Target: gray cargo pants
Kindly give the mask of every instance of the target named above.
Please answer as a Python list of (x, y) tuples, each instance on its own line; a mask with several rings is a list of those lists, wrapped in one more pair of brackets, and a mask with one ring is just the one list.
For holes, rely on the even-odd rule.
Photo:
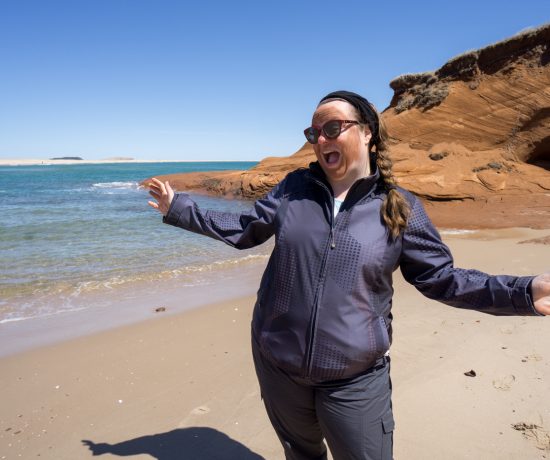
[(326, 439), (334, 460), (392, 460), (394, 421), (391, 406), (391, 382), (389, 374), (389, 358), (383, 358), (378, 364), (368, 371), (350, 379), (319, 383), (308, 382), (288, 375), (262, 356), (253, 338), (252, 343), (254, 362), (262, 396), (269, 418), (283, 446), (287, 460), (327, 460), (327, 450), (322, 438)]

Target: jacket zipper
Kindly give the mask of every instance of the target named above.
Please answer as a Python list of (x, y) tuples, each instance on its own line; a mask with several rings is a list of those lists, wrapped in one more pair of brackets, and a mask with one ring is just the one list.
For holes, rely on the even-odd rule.
[[(329, 238), (326, 244), (320, 272), (319, 280), (313, 304), (313, 311), (310, 324), (309, 335), (310, 337), (307, 352), (307, 372), (306, 376), (308, 379), (311, 375), (315, 338), (315, 334), (317, 329), (318, 311), (321, 295), (321, 293), (324, 287), (324, 281), (326, 273), (326, 264), (330, 249), (335, 249), (334, 230), (335, 219), (334, 212), (334, 196), (330, 189), (322, 182), (313, 177), (310, 177), (311, 180), (323, 188), (328, 193), (331, 205), (330, 210), (331, 217)], [(356, 187), (355, 183), (348, 192), (342, 206), (352, 191)], [(367, 198), (373, 193), (374, 187), (366, 196)]]
[(325, 247), (318, 283), (314, 300), (312, 316), (310, 324), (308, 349), (307, 358), (307, 372), (306, 377), (310, 377), (312, 368), (314, 347), (315, 339), (315, 335), (317, 328), (318, 312), (318, 308), (324, 283), (326, 268), (326, 263), (328, 258), (329, 250), (335, 248), (334, 235), (334, 199), (331, 192), (326, 185), (315, 179), (311, 179), (316, 183), (320, 185), (329, 195), (331, 203), (330, 213), (331, 217), (329, 238)]

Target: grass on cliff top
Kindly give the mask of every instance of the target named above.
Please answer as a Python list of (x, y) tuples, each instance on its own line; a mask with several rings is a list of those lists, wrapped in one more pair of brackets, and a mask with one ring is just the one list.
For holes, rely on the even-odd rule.
[(436, 77), (442, 68), (453, 68), (458, 62), (471, 61), (470, 66), (477, 60), (481, 52), (491, 51), (508, 45), (516, 41), (527, 40), (537, 35), (550, 28), (550, 22), (537, 27), (532, 27), (525, 29), (506, 39), (492, 43), (482, 48), (474, 50), (469, 50), (455, 56), (450, 59), (437, 70), (418, 73), (403, 74), (390, 81), (390, 87), (393, 89), (420, 84), (430, 84), (430, 77)]

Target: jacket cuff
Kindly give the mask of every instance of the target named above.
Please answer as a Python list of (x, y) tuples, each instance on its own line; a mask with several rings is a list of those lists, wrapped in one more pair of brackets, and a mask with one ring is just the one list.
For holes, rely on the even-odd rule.
[(187, 195), (180, 193), (176, 193), (173, 198), (169, 208), (165, 216), (164, 215), (162, 221), (167, 224), (177, 226), (180, 218), (181, 213), (183, 209), (183, 203)]
[(536, 311), (534, 307), (531, 290), (531, 284), (534, 277), (532, 276), (525, 276), (523, 277), (518, 277), (513, 289), (512, 298), (512, 302), (516, 311), (519, 315), (530, 316), (544, 316)]

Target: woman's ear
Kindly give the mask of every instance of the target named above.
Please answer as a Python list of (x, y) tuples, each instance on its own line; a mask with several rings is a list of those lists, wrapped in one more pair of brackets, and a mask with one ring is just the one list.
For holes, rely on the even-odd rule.
[(364, 133), (365, 140), (364, 141), (366, 146), (369, 146), (372, 138), (372, 132), (371, 134), (370, 130), (366, 130)]

